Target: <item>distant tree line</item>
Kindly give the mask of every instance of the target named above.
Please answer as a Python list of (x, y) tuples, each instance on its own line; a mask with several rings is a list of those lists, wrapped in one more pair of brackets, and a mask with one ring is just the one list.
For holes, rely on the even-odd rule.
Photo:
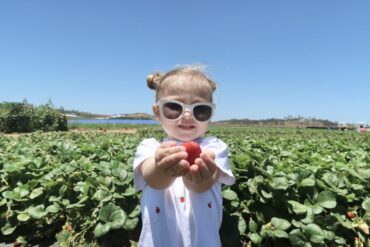
[(67, 120), (64, 114), (62, 114), (59, 110), (55, 109), (51, 101), (43, 105), (36, 107), (24, 100), (23, 102), (6, 102), (0, 103), (0, 132), (9, 133), (16, 132), (20, 133), (38, 131), (67, 131), (68, 129)]

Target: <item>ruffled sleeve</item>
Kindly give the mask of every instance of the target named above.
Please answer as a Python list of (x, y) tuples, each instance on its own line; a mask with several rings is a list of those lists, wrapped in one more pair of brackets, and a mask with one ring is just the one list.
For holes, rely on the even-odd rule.
[(228, 147), (226, 143), (225, 143), (221, 140), (215, 137), (208, 137), (204, 138), (201, 145), (202, 145), (202, 149), (206, 150), (210, 150), (215, 153), (215, 161), (217, 165), (220, 169), (221, 170), (221, 174), (218, 181), (222, 183), (227, 185), (231, 185), (235, 183), (235, 178), (230, 168), (228, 154)]
[(140, 166), (146, 159), (155, 155), (155, 151), (158, 147), (160, 144), (158, 141), (153, 138), (149, 138), (151, 139), (145, 139), (141, 142), (137, 148), (133, 164), (134, 180), (135, 189), (138, 191), (142, 190), (146, 184), (146, 183), (141, 173), (139, 168)]

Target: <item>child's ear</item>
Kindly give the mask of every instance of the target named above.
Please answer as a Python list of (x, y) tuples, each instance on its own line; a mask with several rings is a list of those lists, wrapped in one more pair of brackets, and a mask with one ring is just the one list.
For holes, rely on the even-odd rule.
[(159, 120), (160, 116), (159, 107), (157, 104), (153, 104), (152, 108), (153, 112), (154, 115), (156, 120)]

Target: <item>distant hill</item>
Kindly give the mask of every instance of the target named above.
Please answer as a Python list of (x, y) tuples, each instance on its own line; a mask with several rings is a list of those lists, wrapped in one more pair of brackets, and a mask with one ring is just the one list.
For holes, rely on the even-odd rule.
[(327, 120), (318, 119), (312, 118), (295, 118), (291, 118), (277, 119), (276, 118), (264, 119), (260, 120), (242, 119), (233, 119), (222, 121), (213, 122), (214, 125), (237, 125), (263, 127), (278, 127), (311, 128), (337, 128), (338, 122)]

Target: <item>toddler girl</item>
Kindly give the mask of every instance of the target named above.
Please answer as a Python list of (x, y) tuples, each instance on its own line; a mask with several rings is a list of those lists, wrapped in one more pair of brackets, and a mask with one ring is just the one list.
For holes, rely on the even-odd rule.
[[(135, 187), (137, 191), (143, 190), (141, 199), (142, 229), (139, 241), (139, 246), (171, 247), (181, 246), (212, 247), (221, 246), (219, 231), (222, 221), (222, 203), (221, 184), (231, 185), (236, 181), (229, 167), (227, 145), (215, 137), (204, 137), (215, 108), (212, 97), (216, 85), (200, 68), (188, 66), (175, 69), (164, 74), (156, 73), (147, 77), (148, 87), (156, 91), (156, 101), (153, 107), (153, 113), (168, 136), (163, 140), (159, 141), (153, 138), (142, 140), (137, 149), (133, 166), (135, 179)], [(196, 141), (203, 151), (193, 164), (189, 164), (186, 150), (181, 144), (187, 141)]]

